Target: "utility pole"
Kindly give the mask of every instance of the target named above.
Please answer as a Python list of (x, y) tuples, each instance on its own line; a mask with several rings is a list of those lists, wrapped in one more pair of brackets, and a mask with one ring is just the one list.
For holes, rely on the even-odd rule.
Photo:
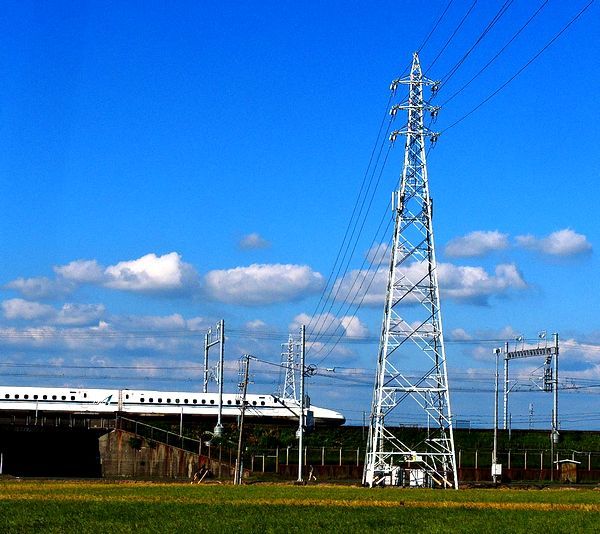
[(492, 476), (494, 485), (497, 483), (497, 476), (502, 473), (498, 473), (497, 449), (498, 433), (498, 414), (499, 380), (499, 356), (501, 352), (500, 348), (494, 349), (495, 357), (495, 391), (494, 414), (494, 432)]
[(204, 379), (203, 392), (207, 393), (208, 385), (208, 356), (209, 348), (215, 345), (219, 344), (219, 360), (217, 377), (218, 385), (218, 406), (217, 423), (214, 429), (214, 436), (221, 437), (223, 432), (222, 417), (224, 370), (224, 353), (225, 333), (224, 320), (220, 320), (217, 324), (215, 333), (211, 327), (205, 336), (204, 369)]
[(238, 444), (237, 454), (234, 478), (234, 484), (241, 484), (243, 476), (242, 451), (243, 439), (244, 417), (245, 413), (247, 389), (249, 377), (249, 366), (250, 356), (245, 354), (244, 369), (244, 377), (240, 386), (242, 390), (242, 395), (240, 413)]
[(203, 393), (208, 393), (209, 369), (209, 349), (210, 345), (209, 345), (211, 329), (205, 334), (204, 353), (204, 371), (203, 376), (204, 374), (203, 387)]
[(554, 454), (555, 446), (558, 445), (560, 436), (558, 430), (558, 368), (559, 346), (559, 338), (558, 333), (553, 333), (554, 343), (554, 362), (553, 385), (553, 407), (552, 414), (551, 447), (551, 481), (554, 481), (554, 471), (555, 461)]
[(304, 411), (305, 395), (304, 391), (305, 375), (305, 325), (301, 325), (301, 330), (300, 374), (300, 408), (298, 433), (299, 445), (298, 468), (298, 474), (297, 483), (303, 483), (303, 449), (304, 419)]
[(504, 372), (504, 387), (503, 410), (503, 429), (507, 431), (508, 425), (508, 406), (509, 384), (509, 370), (508, 366), (509, 364), (508, 353), (509, 349), (509, 345), (508, 340), (505, 344)]
[(220, 336), (219, 343), (220, 352), (219, 353), (219, 385), (218, 408), (218, 413), (217, 424), (214, 431), (215, 435), (221, 437), (223, 430), (223, 426), (221, 421), (222, 417), (223, 396), (224, 376), (224, 344), (225, 340), (224, 327), (224, 320), (222, 319), (219, 324), (219, 332)]
[[(433, 144), (439, 135), (425, 126), (425, 114), (434, 119), (440, 109), (424, 100), (425, 86), (430, 88), (433, 95), (440, 84), (422, 74), (418, 53), (414, 52), (410, 75), (393, 81), (390, 88), (393, 96), (399, 86), (408, 85), (408, 98), (390, 109), (392, 121), (399, 111), (407, 112), (407, 126), (390, 134), (392, 144), (400, 135), (405, 137), (404, 161), (399, 189), (393, 192), (392, 207), (394, 230), (372, 405), (362, 484), (370, 486), (410, 484), (420, 486), (434, 486), (458, 489), (452, 419), (439, 293), (438, 271), (435, 253), (432, 211), (426, 156), (426, 138)], [(417, 444), (403, 443), (385, 425), (394, 410), (403, 414), (417, 412), (428, 429), (426, 438)]]

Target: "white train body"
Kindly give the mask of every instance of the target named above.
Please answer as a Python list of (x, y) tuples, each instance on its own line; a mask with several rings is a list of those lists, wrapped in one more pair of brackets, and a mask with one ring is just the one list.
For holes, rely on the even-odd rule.
[[(104, 389), (0, 386), (0, 412), (34, 412), (40, 415), (47, 413), (60, 413), (109, 415), (118, 413), (141, 416), (177, 416), (218, 417), (219, 393), (209, 393), (119, 389)], [(299, 403), (292, 399), (283, 399), (273, 395), (247, 394), (246, 399), (245, 417), (272, 420), (289, 421), (298, 420)], [(341, 425), (345, 422), (344, 415), (333, 410), (311, 406), (310, 409), (317, 424)], [(240, 396), (235, 394), (222, 394), (222, 418), (236, 418), (240, 414), (242, 401)]]

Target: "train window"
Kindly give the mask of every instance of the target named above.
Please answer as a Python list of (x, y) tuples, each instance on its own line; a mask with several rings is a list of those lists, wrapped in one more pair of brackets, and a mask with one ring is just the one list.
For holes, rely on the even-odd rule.
[(19, 399), (19, 394), (15, 394), (14, 398), (15, 396), (15, 399)]
[(24, 396), (24, 399), (28, 399), (29, 397), (28, 393), (27, 395), (26, 393)]
[(62, 395), (64, 396), (61, 396), (62, 401), (63, 400), (66, 400), (66, 396)]
[(171, 399), (169, 398), (168, 397), (166, 401), (168, 402), (166, 403), (171, 403)]
[(149, 402), (152, 403), (153, 401), (154, 403), (153, 398), (149, 398)]
[(9, 399), (10, 397), (10, 395), (9, 394), (5, 394), (5, 399)]
[(210, 404), (214, 404), (215, 403), (214, 399), (211, 399), (210, 402)]
[(228, 405), (231, 405), (232, 403), (231, 399), (230, 401), (229, 399), (227, 402)]
[(257, 401), (252, 401), (252, 403), (255, 407), (257, 405)]
[(162, 398), (158, 398), (157, 401), (158, 403), (162, 403)]
[(237, 406), (238, 405), (240, 404), (240, 400), (236, 400), (235, 402)]
[(261, 401), (261, 406), (265, 406), (265, 402), (263, 401)]
[(129, 399), (129, 394), (126, 394), (125, 398), (128, 399)]
[(37, 400), (38, 399), (38, 395), (36, 394), (33, 396), (34, 400)]
[(193, 399), (193, 404), (197, 404), (197, 399)]
[(141, 403), (145, 402), (145, 399), (144, 398), (140, 398), (140, 402), (143, 402)]
[(87, 393), (84, 393), (83, 396), (85, 398), (87, 398)]
[(187, 404), (188, 404), (189, 400), (188, 402), (188, 399), (184, 399), (184, 403)]
[(56, 395), (52, 395), (52, 400), (56, 400), (57, 399)]
[(75, 396), (72, 395), (71, 398), (72, 402), (73, 401), (75, 400)]
[(206, 404), (206, 400), (204, 399), (202, 399), (201, 403), (204, 404)]
[(175, 401), (178, 405), (180, 403), (180, 399), (175, 399)]
[(45, 400), (47, 399), (47, 395), (43, 395), (42, 399), (43, 397), (43, 400)]

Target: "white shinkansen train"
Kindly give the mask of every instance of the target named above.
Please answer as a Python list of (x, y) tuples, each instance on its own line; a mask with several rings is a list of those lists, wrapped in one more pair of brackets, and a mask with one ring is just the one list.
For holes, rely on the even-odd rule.
[[(39, 415), (54, 413), (68, 413), (82, 415), (113, 415), (117, 413), (148, 417), (159, 416), (195, 416), (201, 418), (211, 417), (216, 419), (218, 413), (219, 393), (210, 393), (114, 389), (102, 389), (0, 386), (0, 412), (34, 412)], [(285, 399), (272, 395), (247, 394), (246, 399), (245, 417), (252, 419), (263, 419), (271, 421), (297, 421), (299, 413), (299, 402), (292, 399)], [(311, 406), (309, 409), (316, 424), (341, 425), (346, 421), (342, 414), (333, 410)], [(242, 401), (238, 394), (222, 394), (222, 418), (227, 419), (235, 418), (240, 414)]]

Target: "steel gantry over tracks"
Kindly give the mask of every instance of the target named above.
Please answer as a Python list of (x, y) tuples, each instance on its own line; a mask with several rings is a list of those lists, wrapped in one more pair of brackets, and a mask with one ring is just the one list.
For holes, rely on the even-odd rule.
[[(424, 116), (435, 118), (439, 109), (423, 101), (423, 89), (428, 86), (435, 92), (439, 83), (422, 76), (418, 54), (414, 53), (410, 75), (392, 82), (391, 91), (402, 85), (409, 85), (408, 100), (391, 108), (392, 118), (399, 111), (406, 111), (408, 116), (407, 126), (390, 134), (392, 143), (399, 136), (406, 136), (403, 168), (399, 190), (394, 192), (392, 206), (395, 223), (379, 352), (363, 478), (364, 485), (396, 485), (458, 487), (444, 343), (441, 318), (432, 222), (432, 203), (430, 198), (427, 172), (425, 139), (436, 140), (438, 135), (424, 125)], [(427, 433), (406, 444), (394, 435), (391, 418), (395, 417), (396, 425), (416, 416)]]

